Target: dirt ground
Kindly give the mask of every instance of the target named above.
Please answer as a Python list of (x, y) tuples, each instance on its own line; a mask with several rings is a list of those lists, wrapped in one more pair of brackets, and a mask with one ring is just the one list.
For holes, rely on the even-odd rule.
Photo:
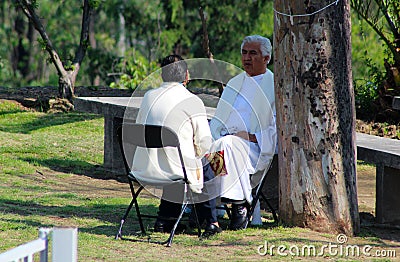
[[(374, 220), (375, 216), (375, 167), (368, 167), (359, 170), (357, 174), (358, 186), (358, 198), (362, 232), (378, 237), (383, 244), (389, 247), (395, 247), (400, 249), (400, 227), (385, 227), (380, 225), (376, 225)], [(87, 176), (73, 176), (64, 182), (69, 184), (69, 189), (89, 196), (99, 196), (103, 195), (106, 197), (110, 195), (129, 197), (130, 195), (128, 185), (113, 179), (106, 179), (98, 177), (99, 170), (94, 170), (93, 174), (87, 174)], [(0, 99), (12, 100), (29, 110), (39, 110), (43, 109), (43, 103), (57, 97), (57, 87), (30, 87), (15, 89), (14, 90), (0, 86)], [(85, 87), (76, 87), (76, 96), (130, 96), (130, 92), (126, 90), (118, 90), (107, 88), (101, 88), (93, 89)], [(357, 132), (375, 133), (379, 135), (377, 131), (378, 126), (358, 121), (357, 126)], [(318, 238), (317, 233), (313, 238)], [(400, 127), (396, 127), (399, 131)]]

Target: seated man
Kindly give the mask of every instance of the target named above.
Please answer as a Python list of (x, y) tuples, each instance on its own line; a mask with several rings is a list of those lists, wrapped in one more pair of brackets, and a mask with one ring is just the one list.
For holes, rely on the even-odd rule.
[(230, 80), (224, 90), (217, 106), (216, 112), (210, 123), (211, 132), (215, 141), (210, 151), (215, 152), (223, 151), (226, 173), (220, 176), (221, 190), (221, 198), (232, 203), (232, 219), (230, 223), (230, 229), (234, 230), (247, 228), (247, 217), (246, 200), (249, 204), (252, 201), (250, 175), (266, 168), (274, 156), (276, 142), (275, 105), (273, 74), (267, 67), (271, 57), (272, 48), (269, 39), (255, 35), (245, 37), (241, 46), (241, 60), (245, 71)]
[[(169, 127), (178, 134), (184, 161), (191, 190), (196, 193), (202, 193), (203, 181), (207, 181), (213, 178), (213, 173), (208, 172), (203, 177), (203, 166), (202, 159), (212, 143), (212, 139), (203, 102), (196, 96), (189, 92), (185, 87), (189, 79), (189, 75), (186, 62), (178, 55), (169, 55), (162, 62), (161, 74), (163, 81), (160, 87), (146, 92), (136, 119), (137, 123), (160, 125)], [(180, 179), (184, 177), (180, 164), (179, 157), (176, 150), (170, 151), (170, 148), (155, 149), (137, 148), (134, 157), (132, 170), (140, 183), (153, 180), (164, 180), (162, 197), (154, 230), (158, 232), (166, 232), (171, 231), (176, 219), (180, 215), (183, 193), (183, 188), (181, 184), (173, 183), (173, 180)], [(203, 215), (208, 223), (206, 229), (205, 236), (221, 232), (215, 213), (210, 212)]]

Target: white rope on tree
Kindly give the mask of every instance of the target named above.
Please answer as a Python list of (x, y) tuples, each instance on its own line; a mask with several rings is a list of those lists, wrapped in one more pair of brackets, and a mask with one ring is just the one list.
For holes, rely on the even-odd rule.
[(289, 14), (277, 11), (275, 8), (273, 9), (275, 13), (279, 14), (280, 15), (290, 17), (291, 24), (293, 25), (293, 18), (296, 17), (304, 17), (311, 16), (323, 11), (324, 10), (328, 8), (333, 5), (337, 5), (339, 1), (340, 0), (337, 0), (333, 2), (318, 10), (311, 13), (303, 14)]

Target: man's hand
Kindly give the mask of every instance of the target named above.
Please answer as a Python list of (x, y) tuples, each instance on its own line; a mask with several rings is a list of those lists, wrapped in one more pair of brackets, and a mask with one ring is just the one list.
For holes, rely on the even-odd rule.
[(253, 134), (251, 134), (245, 131), (240, 131), (234, 134), (239, 137), (249, 141), (252, 142), (257, 143), (257, 140), (255, 135)]

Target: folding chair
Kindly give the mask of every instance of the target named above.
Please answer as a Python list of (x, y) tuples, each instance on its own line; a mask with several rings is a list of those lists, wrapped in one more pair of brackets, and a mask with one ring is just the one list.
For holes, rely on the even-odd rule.
[[(136, 213), (142, 234), (146, 234), (142, 218), (157, 218), (157, 216), (151, 215), (141, 214), (137, 199), (139, 195), (144, 188), (144, 185), (139, 183), (139, 188), (135, 191), (134, 183), (138, 183), (134, 173), (131, 170), (128, 160), (128, 155), (125, 146), (133, 146), (147, 148), (152, 148), (175, 147), (179, 155), (181, 165), (184, 176), (181, 180), (175, 182), (184, 184), (184, 193), (181, 211), (171, 231), (169, 238), (165, 241), (151, 241), (149, 240), (145, 241), (159, 244), (165, 244), (169, 247), (171, 246), (174, 237), (175, 231), (183, 215), (188, 204), (193, 201), (192, 195), (190, 193), (188, 199), (188, 186), (189, 184), (178, 137), (174, 131), (168, 127), (155, 125), (147, 125), (134, 123), (124, 122), (122, 127), (118, 128), (118, 133), (119, 143), (124, 162), (130, 188), (132, 195), (132, 199), (124, 215), (121, 220), (119, 229), (115, 239), (123, 239), (122, 234), (122, 228), (133, 205), (135, 205)], [(198, 230), (198, 235), (200, 238), (201, 232), (201, 228), (196, 215)]]
[[(258, 201), (260, 200), (260, 197), (265, 201), (273, 216), (275, 222), (278, 222), (278, 218), (275, 210), (270, 203), (268, 199), (262, 191), (263, 186), (264, 187), (268, 174), (270, 174), (272, 169), (272, 165), (270, 162), (269, 167), (265, 168), (261, 175), (260, 180), (256, 180), (260, 182), (255, 182), (256, 178), (255, 175), (251, 175), (251, 184), (255, 183), (257, 186), (254, 188), (252, 193), (253, 197), (252, 203), (250, 204), (246, 202), (246, 206), (248, 211), (247, 214), (247, 224), (251, 221), (254, 211)], [(227, 205), (230, 203), (224, 203), (223, 207), (218, 207), (218, 208), (226, 210), (227, 213), (229, 218), (231, 219), (231, 208)]]

